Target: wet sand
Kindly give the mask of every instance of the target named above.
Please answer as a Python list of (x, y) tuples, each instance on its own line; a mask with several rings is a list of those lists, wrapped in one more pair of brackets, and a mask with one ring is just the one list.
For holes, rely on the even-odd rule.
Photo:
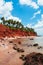
[[(29, 54), (33, 52), (42, 53), (43, 54), (43, 48), (42, 49), (41, 48), (40, 49), (38, 49), (38, 46), (34, 47), (32, 42), (33, 40), (31, 40), (27, 37), (26, 38), (3, 38), (3, 39), (0, 39), (0, 65), (23, 65), (24, 61), (21, 60), (20, 58), (21, 57), (21, 55), (26, 55), (26, 54)], [(14, 49), (14, 48), (17, 48), (17, 49), (19, 48), (19, 49), (23, 49), (24, 50), (24, 52), (18, 52), (17, 50)], [(13, 48), (13, 47), (15, 47)]]

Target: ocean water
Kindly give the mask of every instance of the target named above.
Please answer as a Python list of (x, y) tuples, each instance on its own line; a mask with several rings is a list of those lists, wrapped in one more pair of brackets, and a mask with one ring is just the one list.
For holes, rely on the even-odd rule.
[(33, 37), (33, 40), (30, 40), (30, 38), (18, 38), (13, 41), (16, 43), (18, 43), (18, 41), (22, 41), (20, 42), (24, 45), (36, 44), (36, 43), (40, 45), (38, 46), (43, 46), (43, 37)]
[(43, 37), (35, 37), (33, 41), (35, 43), (37, 43), (41, 46), (43, 46)]

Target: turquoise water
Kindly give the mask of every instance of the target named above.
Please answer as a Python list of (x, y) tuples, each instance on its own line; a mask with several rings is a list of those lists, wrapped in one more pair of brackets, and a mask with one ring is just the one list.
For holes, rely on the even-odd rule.
[(37, 43), (41, 46), (43, 46), (43, 37), (35, 37), (33, 41), (35, 43)]

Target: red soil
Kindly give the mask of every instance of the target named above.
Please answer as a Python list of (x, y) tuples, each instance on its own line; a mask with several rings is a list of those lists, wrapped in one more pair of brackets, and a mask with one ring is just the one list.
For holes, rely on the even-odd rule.
[(19, 30), (13, 30), (8, 27), (1, 24), (0, 25), (0, 37), (7, 37), (5, 36), (9, 37), (20, 36), (36, 36), (36, 34), (31, 32), (27, 32)]

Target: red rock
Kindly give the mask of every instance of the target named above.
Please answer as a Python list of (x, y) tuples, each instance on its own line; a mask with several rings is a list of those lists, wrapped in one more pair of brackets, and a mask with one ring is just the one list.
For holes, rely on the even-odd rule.
[(0, 24), (0, 37), (5, 37), (5, 36), (9, 37), (20, 36), (36, 36), (36, 34), (31, 32), (21, 31), (20, 29), (16, 30), (13, 30), (8, 27), (4, 25)]

